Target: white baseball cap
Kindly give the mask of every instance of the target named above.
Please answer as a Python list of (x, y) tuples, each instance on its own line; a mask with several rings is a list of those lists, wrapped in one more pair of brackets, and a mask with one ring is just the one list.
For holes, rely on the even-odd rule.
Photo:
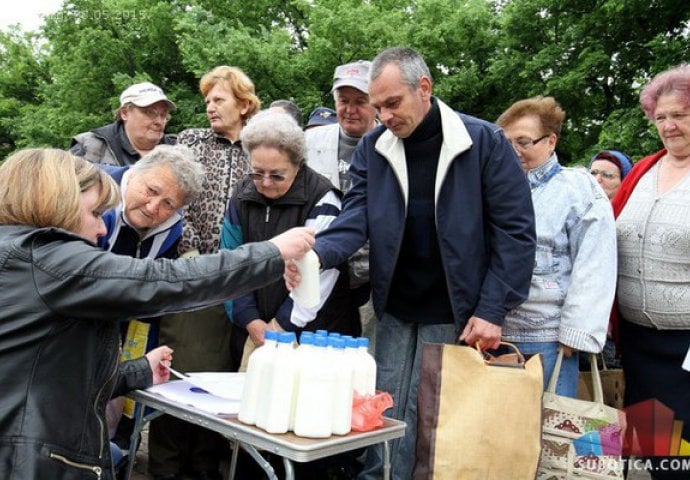
[(151, 105), (160, 101), (166, 102), (170, 110), (175, 110), (176, 106), (173, 102), (169, 100), (161, 88), (149, 82), (143, 82), (131, 86), (124, 90), (120, 96), (120, 108), (126, 104), (131, 103), (139, 107), (146, 107)]
[(341, 87), (347, 86), (355, 88), (368, 95), (368, 76), (371, 65), (371, 62), (363, 60), (358, 60), (358, 61), (338, 66), (335, 70), (334, 74), (332, 92)]

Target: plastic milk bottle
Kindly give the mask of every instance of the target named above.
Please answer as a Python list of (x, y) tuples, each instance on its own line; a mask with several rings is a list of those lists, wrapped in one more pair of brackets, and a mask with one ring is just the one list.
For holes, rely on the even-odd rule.
[(246, 376), (241, 401), (238, 417), (240, 421), (251, 425), (255, 424), (258, 404), (259, 404), (261, 384), (265, 377), (266, 366), (270, 363), (271, 356), (275, 355), (278, 336), (278, 332), (269, 330), (265, 332), (264, 345), (253, 351), (249, 358)]
[(319, 335), (314, 335), (315, 347), (313, 353), (313, 360), (300, 371), (300, 377), (295, 415), (294, 433), (299, 436), (313, 438), (325, 438), (330, 436), (332, 431), (335, 379), (334, 371), (327, 357), (332, 353), (326, 350), (326, 337)]
[(319, 269), (320, 263), (317, 255), (313, 250), (309, 250), (300, 260), (294, 261), (297, 267), (301, 276), (300, 284), (293, 290), (290, 295), (297, 304), (305, 308), (312, 308), (317, 306), (320, 301), (320, 274)]
[(333, 349), (330, 353), (334, 371), (334, 402), (332, 422), (332, 434), (343, 435), (349, 433), (351, 429), (353, 389), (352, 380), (353, 376), (352, 371), (352, 367), (345, 353), (345, 340), (341, 338), (330, 338), (329, 340), (329, 344)]
[(293, 347), (296, 335), (292, 332), (284, 332), (279, 334), (278, 343), (275, 354), (266, 368), (266, 381), (261, 383), (259, 409), (256, 420), (256, 425), (270, 433), (286, 433), (288, 430), (294, 386), (294, 379), (296, 367), (295, 351)]

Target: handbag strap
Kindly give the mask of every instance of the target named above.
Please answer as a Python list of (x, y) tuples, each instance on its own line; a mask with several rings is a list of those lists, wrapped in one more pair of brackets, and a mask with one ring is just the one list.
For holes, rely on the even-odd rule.
[[(593, 353), (587, 353), (590, 355), (591, 371), (591, 375), (593, 387), (593, 400), (594, 402), (603, 404), (603, 389), (597, 361), (597, 356)], [(548, 382), (547, 392), (555, 394), (557, 381), (560, 374), (564, 353), (561, 347), (558, 348), (558, 353), (553, 372)]]

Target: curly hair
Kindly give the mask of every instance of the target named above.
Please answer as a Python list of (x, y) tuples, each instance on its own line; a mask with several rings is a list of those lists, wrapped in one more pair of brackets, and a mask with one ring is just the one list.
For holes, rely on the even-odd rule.
[(685, 106), (690, 106), (690, 65), (684, 63), (668, 70), (654, 77), (643, 89), (640, 95), (640, 104), (645, 114), (648, 118), (653, 120), (658, 100), (662, 96), (666, 94), (672, 93), (680, 97)]

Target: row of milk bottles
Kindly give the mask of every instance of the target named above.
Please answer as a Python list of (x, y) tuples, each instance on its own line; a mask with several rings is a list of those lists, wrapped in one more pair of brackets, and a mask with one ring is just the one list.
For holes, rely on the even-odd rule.
[(295, 435), (312, 438), (326, 438), (333, 434), (342, 435), (350, 433), (351, 427), (353, 392), (363, 395), (375, 395), (376, 365), (374, 358), (368, 353), (368, 338), (341, 337), (337, 334), (320, 330), (315, 332), (302, 332), (299, 346), (294, 349), (295, 333), (289, 332), (265, 331), (265, 344), (250, 355), (238, 419), (244, 423), (257, 426), (270, 433), (278, 434), (293, 431)]

